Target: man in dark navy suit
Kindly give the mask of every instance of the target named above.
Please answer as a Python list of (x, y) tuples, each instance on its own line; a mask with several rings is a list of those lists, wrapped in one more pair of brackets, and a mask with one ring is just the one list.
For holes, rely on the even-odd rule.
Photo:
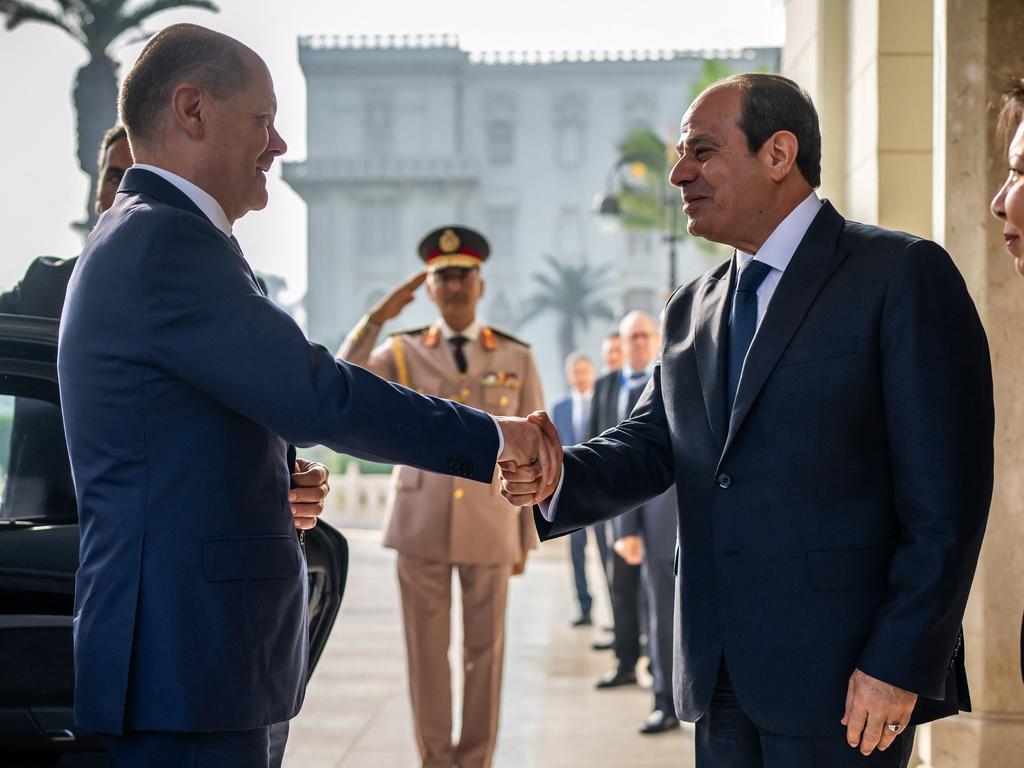
[(58, 355), (61, 397), (81, 523), (81, 564), (77, 575), (75, 618), (76, 719), (81, 727), (104, 735), (114, 766), (268, 766), (270, 725), (293, 717), (303, 700), (307, 655), (305, 562), (289, 508), (287, 445), (320, 443), (357, 456), (490, 482), (498, 457), (511, 466), (533, 462), (555, 472), (555, 451), (532, 423), (499, 418), (390, 384), (308, 342), (296, 324), (263, 295), (231, 232), (234, 221), (267, 203), (266, 172), (287, 146), (274, 127), (276, 104), (271, 76), (257, 54), (226, 36), (192, 25), (174, 25), (153, 36), (122, 84), (120, 109), (136, 164), (123, 178), (115, 203), (93, 230), (73, 274), (63, 315)]
[(904, 766), (910, 761), (913, 725), (970, 708), (963, 663), (961, 623), (981, 544), (992, 492), (994, 423), (991, 370), (985, 334), (965, 283), (947, 253), (931, 241), (846, 220), (812, 191), (820, 184), (820, 135), (815, 111), (807, 95), (790, 79), (747, 73), (718, 82), (699, 96), (683, 118), (672, 183), (680, 188), (690, 233), (736, 248), (732, 259), (678, 290), (668, 303), (660, 364), (628, 421), (581, 446), (565, 449), (561, 488), (546, 488), (526, 466), (505, 473), (505, 492), (510, 501), (555, 492), (536, 516), (542, 538), (560, 535), (646, 501), (675, 483), (679, 494), (679, 618), (675, 627), (674, 696), (678, 715), (696, 724), (697, 766), (741, 768)]

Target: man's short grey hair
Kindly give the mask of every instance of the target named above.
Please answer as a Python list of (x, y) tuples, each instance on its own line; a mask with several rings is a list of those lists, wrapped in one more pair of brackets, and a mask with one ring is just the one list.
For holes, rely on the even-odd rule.
[(619, 324), (619, 333), (624, 339), (628, 334), (624, 331), (638, 320), (645, 319), (658, 331), (658, 327), (651, 315), (647, 312), (639, 310), (632, 310), (622, 317)]
[(192, 83), (202, 88), (218, 99), (227, 98), (246, 88), (251, 80), (251, 72), (245, 56), (246, 46), (230, 37), (198, 25), (188, 24), (174, 24), (157, 33), (146, 45), (124, 80), (119, 96), (119, 108), (121, 120), (131, 140), (145, 140), (153, 138), (161, 111), (167, 108), (175, 88), (184, 83)]
[(571, 375), (576, 364), (581, 362), (585, 362), (589, 364), (593, 367), (593, 360), (587, 355), (579, 351), (574, 351), (566, 357), (564, 368), (566, 376)]

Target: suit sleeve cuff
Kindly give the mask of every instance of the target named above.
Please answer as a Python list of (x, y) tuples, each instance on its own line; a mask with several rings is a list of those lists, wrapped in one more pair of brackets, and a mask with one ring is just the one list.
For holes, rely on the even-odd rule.
[(541, 502), (538, 506), (543, 518), (550, 523), (554, 521), (554, 519), (564, 479), (565, 470), (563, 465), (560, 475), (559, 482), (553, 494), (547, 501)]
[(491, 418), (497, 432), (498, 442), (498, 446), (495, 461), (496, 463), (504, 451), (505, 446), (505, 442), (503, 434), (498, 421), (492, 414), (488, 414)]

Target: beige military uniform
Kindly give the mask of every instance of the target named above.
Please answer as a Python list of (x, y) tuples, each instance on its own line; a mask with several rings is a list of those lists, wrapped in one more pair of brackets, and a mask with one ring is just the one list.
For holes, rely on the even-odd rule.
[[(394, 470), (384, 544), (397, 551), (410, 676), (410, 691), (419, 747), (424, 766), (489, 767), (496, 739), (501, 685), (507, 581), (513, 565), (539, 544), (531, 509), (511, 507), (500, 494), (497, 470), (490, 485), (401, 466)], [(393, 335), (374, 349), (380, 329), (364, 318), (344, 342), (338, 356), (422, 393), (452, 399), (497, 415), (524, 416), (544, 406), (538, 372), (528, 346), (502, 333), (476, 324), (461, 334), (470, 339), (463, 349), (468, 363), (465, 374), (459, 372), (449, 339), (454, 334), (441, 323)], [(451, 586), (452, 568), (458, 569), (463, 599), (465, 687), (461, 739), (453, 744), (449, 662)]]

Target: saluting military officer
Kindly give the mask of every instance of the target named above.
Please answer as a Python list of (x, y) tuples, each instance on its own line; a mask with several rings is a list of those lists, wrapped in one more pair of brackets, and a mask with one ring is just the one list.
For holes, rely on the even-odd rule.
[[(419, 750), (425, 767), (485, 768), (491, 764), (497, 733), (504, 648), (507, 578), (524, 571), (528, 551), (539, 544), (530, 508), (512, 508), (501, 495), (497, 474), (490, 486), (401, 466), (394, 471), (384, 545), (396, 550), (406, 638), (411, 701)], [(419, 255), (427, 267), (395, 290), (365, 315), (340, 348), (338, 356), (422, 393), (454, 399), (497, 415), (526, 415), (544, 406), (538, 371), (528, 345), (503, 332), (481, 324), (475, 310), (485, 290), (479, 267), (489, 257), (489, 243), (480, 233), (463, 226), (445, 226), (428, 233), (419, 244)], [(457, 569), (462, 591), (464, 634), (464, 688), (461, 739), (453, 744), (451, 680), (449, 661), (452, 569)], [(382, 325), (398, 315), (425, 281), (427, 293), (441, 313), (434, 324), (393, 334), (374, 349)]]

